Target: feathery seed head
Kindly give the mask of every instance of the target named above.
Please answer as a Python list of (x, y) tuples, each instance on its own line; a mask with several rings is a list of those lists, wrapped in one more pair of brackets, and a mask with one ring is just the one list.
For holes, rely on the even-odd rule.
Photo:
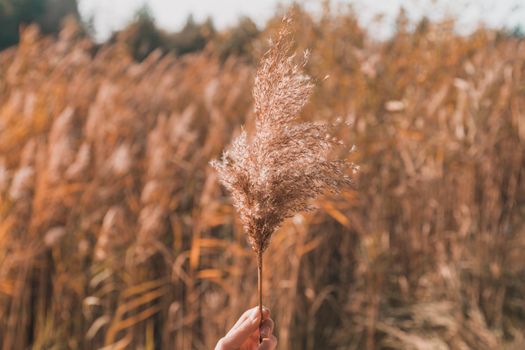
[(221, 160), (215, 160), (210, 163), (217, 171), (221, 182), (231, 194), (250, 243), (255, 252), (260, 253), (264, 252), (268, 246), (272, 234), (284, 220), (298, 212), (310, 209), (309, 201), (327, 190), (337, 193), (340, 187), (351, 185), (351, 179), (346, 173), (346, 169), (354, 166), (344, 160), (330, 159), (328, 154), (341, 143), (337, 138), (325, 136), (330, 134), (330, 125), (326, 123), (310, 122), (299, 123), (294, 121), (298, 114), (310, 97), (313, 87), (310, 77), (303, 73), (303, 68), (306, 63), (309, 53), (305, 52), (303, 64), (299, 65), (294, 63), (294, 56), (290, 55), (292, 44), (289, 28), (290, 19), (286, 19), (277, 39), (263, 57), (257, 72), (253, 89), (254, 107), (256, 116), (255, 131), (253, 135), (248, 135), (244, 129), (223, 154)]

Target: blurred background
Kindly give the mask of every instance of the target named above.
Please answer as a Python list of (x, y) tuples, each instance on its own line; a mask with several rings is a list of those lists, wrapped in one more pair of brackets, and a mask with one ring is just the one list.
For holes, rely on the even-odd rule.
[(316, 200), (317, 211), (292, 217), (276, 234), (265, 256), (264, 300), (275, 318), (279, 349), (525, 349), (525, 5), (520, 1), (305, 1), (300, 3), (269, 1), (204, 1), (0, 0), (0, 331), (0, 349), (212, 349), (243, 311), (257, 304), (256, 262), (226, 192), (207, 162), (219, 156), (242, 125), (253, 118), (251, 89), (256, 66), (286, 12), (292, 13), (297, 52), (310, 48), (312, 57), (306, 68), (316, 83), (315, 94), (301, 114), (301, 119), (333, 121), (340, 117), (352, 125), (337, 136), (358, 147), (348, 158), (360, 166), (355, 189)]

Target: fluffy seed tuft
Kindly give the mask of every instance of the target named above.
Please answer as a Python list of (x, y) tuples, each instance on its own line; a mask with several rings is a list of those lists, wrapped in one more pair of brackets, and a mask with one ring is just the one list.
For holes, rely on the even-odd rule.
[(274, 232), (284, 220), (298, 212), (311, 209), (308, 202), (327, 190), (337, 193), (340, 188), (351, 185), (351, 179), (345, 171), (354, 166), (344, 160), (332, 159), (329, 156), (340, 143), (338, 139), (330, 136), (330, 125), (326, 123), (312, 122), (298, 123), (295, 118), (307, 102), (314, 87), (309, 76), (303, 74), (303, 68), (310, 53), (305, 52), (303, 62), (299, 64), (294, 63), (294, 56), (290, 54), (293, 42), (290, 37), (290, 20), (286, 19), (277, 39), (263, 57), (256, 75), (253, 91), (256, 120), (254, 134), (249, 136), (245, 130), (234, 140), (229, 148), (225, 150), (220, 161), (215, 160), (210, 163), (217, 171), (221, 182), (231, 194), (253, 250), (260, 255), (265, 251)]

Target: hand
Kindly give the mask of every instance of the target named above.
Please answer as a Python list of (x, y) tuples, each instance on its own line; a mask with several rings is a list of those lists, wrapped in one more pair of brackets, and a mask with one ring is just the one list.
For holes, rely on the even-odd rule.
[[(272, 350), (276, 348), (277, 342), (277, 338), (272, 334), (274, 326), (274, 322), (269, 318), (270, 314), (269, 309), (263, 307), (263, 322), (260, 330), (259, 331), (260, 317), (260, 313), (258, 307), (253, 308), (248, 310), (243, 314), (232, 328), (216, 345), (215, 350)], [(263, 339), (262, 343), (259, 345), (259, 335), (261, 335)]]

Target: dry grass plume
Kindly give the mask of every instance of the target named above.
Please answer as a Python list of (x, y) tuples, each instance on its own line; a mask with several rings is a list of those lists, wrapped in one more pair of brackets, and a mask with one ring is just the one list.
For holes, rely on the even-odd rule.
[(284, 18), (282, 27), (275, 42), (270, 43), (270, 48), (263, 57), (256, 74), (253, 92), (256, 120), (254, 133), (250, 136), (244, 129), (223, 154), (221, 161), (211, 161), (212, 166), (218, 171), (220, 181), (231, 193), (234, 205), (238, 212), (252, 248), (257, 253), (259, 273), (259, 305), (262, 321), (262, 257), (270, 242), (271, 236), (284, 220), (299, 212), (310, 209), (310, 201), (327, 190), (338, 192), (341, 188), (352, 184), (351, 178), (346, 172), (353, 165), (344, 160), (333, 158), (334, 150), (343, 143), (329, 134), (330, 128), (329, 123), (297, 122), (298, 114), (308, 101), (314, 87), (309, 76), (305, 75), (302, 69), (307, 62), (308, 55), (306, 51), (301, 65), (294, 63), (294, 55), (290, 55), (293, 42), (291, 38), (289, 18)]

